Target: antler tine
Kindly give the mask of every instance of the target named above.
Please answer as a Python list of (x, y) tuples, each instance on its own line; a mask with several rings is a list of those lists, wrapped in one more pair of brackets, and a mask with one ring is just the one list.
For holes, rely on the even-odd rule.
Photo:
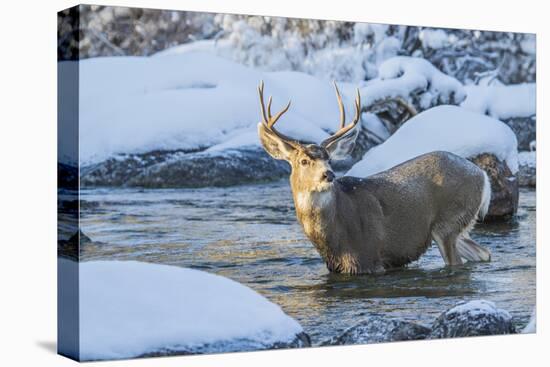
[(277, 131), (273, 126), (283, 114), (287, 112), (291, 104), (290, 99), (285, 107), (274, 116), (271, 115), (272, 96), (270, 96), (268, 101), (267, 110), (265, 106), (263, 93), (264, 89), (264, 84), (262, 80), (258, 88), (260, 100), (260, 104), (263, 120), (267, 128), (282, 139), (286, 141), (291, 145), (295, 143), (294, 139), (291, 138)]
[(339, 90), (335, 81), (333, 81), (333, 82), (335, 89), (338, 103), (340, 114), (340, 128), (343, 128), (345, 125), (345, 109), (342, 100)]
[(270, 118), (272, 117), (271, 115), (271, 108), (272, 100), (272, 96), (270, 96), (268, 100), (267, 111), (268, 118), (272, 119)]
[(343, 117), (345, 118), (344, 108), (340, 94), (337, 87), (336, 87), (336, 83), (334, 83), (336, 88), (339, 107), (341, 112), (341, 122), (340, 129), (331, 136), (325, 140), (320, 144), (325, 147), (337, 140), (346, 134), (356, 126), (360, 119), (361, 111), (361, 106), (360, 93), (358, 88), (357, 90), (357, 95), (354, 103), (355, 107), (355, 114), (354, 118), (352, 122), (346, 126), (345, 122), (342, 118)]
[(290, 99), (289, 101), (285, 107), (273, 117), (270, 117), (271, 121), (271, 126), (273, 126), (282, 115), (287, 112), (291, 104), (291, 103)]
[(360, 118), (361, 110), (361, 99), (360, 95), (359, 88), (357, 88), (356, 91), (355, 108), (355, 114), (354, 119), (352, 123), (354, 125), (356, 125)]
[(268, 117), (267, 117), (264, 103), (263, 92), (264, 88), (264, 84), (263, 79), (260, 83), (260, 84), (258, 87), (258, 91), (260, 100), (260, 104), (263, 121), (264, 122), (267, 124), (268, 124)]

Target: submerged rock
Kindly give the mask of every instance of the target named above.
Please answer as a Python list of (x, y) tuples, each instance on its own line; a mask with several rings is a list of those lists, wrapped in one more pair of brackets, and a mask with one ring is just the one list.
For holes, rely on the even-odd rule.
[(517, 178), (511, 171), (505, 162), (500, 161), (496, 156), (492, 154), (485, 153), (469, 159), (474, 163), (481, 168), (487, 173), (491, 183), (491, 201), (486, 218), (490, 220), (495, 219), (512, 216), (517, 212), (519, 199), (519, 187)]
[(81, 185), (85, 187), (110, 186), (161, 188), (191, 188), (213, 186), (226, 186), (273, 181), (288, 176), (290, 170), (287, 163), (273, 159), (262, 149), (258, 147), (187, 153), (181, 152), (157, 152), (154, 159), (149, 158), (150, 152), (146, 155), (128, 155), (123, 157), (113, 158), (91, 167), (87, 167), (81, 175)]
[(362, 344), (397, 341), (414, 340), (425, 339), (430, 333), (430, 328), (415, 323), (397, 319), (388, 319), (378, 316), (371, 316), (346, 330), (341, 334), (321, 343), (321, 345), (339, 345)]
[(475, 300), (477, 301), (463, 302), (446, 311), (437, 318), (432, 326), (432, 330), (429, 336), (430, 339), (472, 336), (511, 334), (516, 332), (512, 322), (512, 317), (507, 311), (497, 308), (493, 302), (482, 300)]

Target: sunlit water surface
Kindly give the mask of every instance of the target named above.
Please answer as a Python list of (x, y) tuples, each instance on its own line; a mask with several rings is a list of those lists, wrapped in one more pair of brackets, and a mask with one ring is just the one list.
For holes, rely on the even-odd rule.
[(535, 303), (535, 190), (521, 190), (520, 207), (516, 218), (508, 222), (478, 225), (473, 232), (473, 239), (492, 250), (492, 262), (469, 264), (456, 268), (446, 268), (435, 245), (418, 261), (405, 268), (379, 276), (351, 276), (330, 274), (314, 248), (304, 235), (296, 220), (289, 186), (285, 181), (271, 184), (219, 188), (159, 190), (123, 189), (95, 189), (81, 191), (81, 229), (93, 241), (81, 247), (82, 259), (135, 260), (193, 268), (222, 275), (249, 286), (282, 307), (286, 313), (297, 319), (316, 344), (355, 324), (366, 315), (385, 315), (429, 324), (444, 310), (462, 300), (488, 299), (510, 312), (519, 327), (527, 322)]

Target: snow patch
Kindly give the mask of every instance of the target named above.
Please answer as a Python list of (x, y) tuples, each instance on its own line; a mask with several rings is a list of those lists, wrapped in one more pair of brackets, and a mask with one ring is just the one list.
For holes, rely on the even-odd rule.
[(461, 105), (462, 107), (503, 120), (515, 117), (530, 117), (536, 114), (536, 83), (524, 83), (526, 84), (508, 85), (501, 85), (479, 86), (472, 85), (464, 87), (468, 96)]
[(379, 77), (368, 82), (361, 90), (361, 96), (364, 105), (370, 105), (384, 98), (401, 97), (407, 100), (411, 94), (423, 92), (420, 102), (420, 106), (424, 109), (426, 109), (437, 104), (461, 103), (466, 97), (466, 93), (461, 83), (454, 78), (444, 74), (434, 67), (431, 63), (424, 59), (412, 57), (398, 56), (387, 60), (380, 65), (379, 70)]
[[(114, 155), (124, 153), (142, 153), (154, 150), (188, 150), (216, 145), (235, 138), (238, 131), (250, 136), (249, 132), (254, 129), (260, 117), (257, 87), (260, 80), (265, 80), (267, 96), (273, 94), (273, 110), (278, 110), (292, 97), (292, 108), (278, 124), (278, 128), (285, 134), (291, 134), (299, 139), (320, 141), (328, 136), (325, 130), (333, 130), (337, 127), (338, 111), (333, 89), (330, 84), (303, 73), (291, 72), (268, 73), (255, 70), (204, 52), (196, 51), (178, 54), (167, 54), (161, 57), (117, 57), (89, 59), (80, 61), (80, 158), (83, 165), (99, 162)], [(62, 63), (67, 67), (71, 62)]]
[[(152, 352), (165, 350), (210, 352), (209, 346), (223, 344), (230, 350), (233, 342), (233, 349), (243, 348), (248, 345), (256, 345), (258, 350), (279, 342), (291, 342), (303, 329), (296, 321), (285, 314), (281, 308), (247, 287), (224, 277), (196, 270), (163, 265), (128, 261), (95, 261), (80, 263), (80, 344), (81, 360), (129, 358)], [(60, 263), (71, 260), (60, 259)]]
[(421, 113), (409, 120), (401, 127), (386, 141), (368, 151), (361, 160), (354, 165), (346, 174), (350, 176), (363, 177), (372, 175), (388, 169), (408, 160), (423, 154), (440, 150), (451, 152), (465, 158), (474, 157), (483, 153), (492, 153), (500, 160), (505, 162), (514, 174), (518, 171), (517, 139), (512, 130), (505, 124), (500, 121), (487, 116), (481, 115), (456, 106), (438, 106)]
[(460, 303), (446, 312), (447, 315), (454, 314), (463, 314), (467, 313), (473, 316), (479, 315), (490, 314), (497, 314), (501, 316), (506, 320), (511, 320), (512, 318), (508, 311), (501, 309), (497, 308), (494, 302), (489, 301), (485, 300), (472, 300), (474, 301), (464, 302)]

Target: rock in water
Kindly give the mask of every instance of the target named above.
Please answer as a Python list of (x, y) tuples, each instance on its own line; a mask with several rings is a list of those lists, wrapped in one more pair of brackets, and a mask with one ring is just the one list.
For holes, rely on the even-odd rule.
[(181, 152), (153, 152), (144, 154), (128, 155), (110, 159), (94, 166), (84, 168), (81, 172), (80, 184), (84, 187), (96, 187), (100, 186), (113, 187), (179, 188), (192, 188), (214, 186), (228, 186), (264, 182), (268, 182), (287, 177), (290, 171), (287, 163), (273, 159), (262, 149), (258, 147), (249, 148), (194, 152), (189, 153)]
[(493, 302), (482, 300), (475, 300), (477, 301), (463, 302), (446, 311), (436, 319), (432, 327), (432, 331), (428, 338), (434, 339), (439, 338), (445, 338), (488, 335), (511, 334), (516, 332), (512, 322), (512, 317), (507, 311), (497, 308)]
[(415, 323), (397, 319), (388, 319), (378, 316), (371, 316), (346, 330), (341, 334), (321, 343), (321, 345), (339, 345), (362, 344), (385, 342), (425, 339), (429, 334), (431, 330), (427, 327)]
[(505, 162), (501, 161), (493, 154), (484, 153), (469, 159), (474, 163), (481, 168), (487, 173), (491, 183), (491, 201), (488, 212), (486, 216), (487, 219), (497, 219), (514, 215), (517, 211), (519, 198), (519, 187), (517, 179)]

